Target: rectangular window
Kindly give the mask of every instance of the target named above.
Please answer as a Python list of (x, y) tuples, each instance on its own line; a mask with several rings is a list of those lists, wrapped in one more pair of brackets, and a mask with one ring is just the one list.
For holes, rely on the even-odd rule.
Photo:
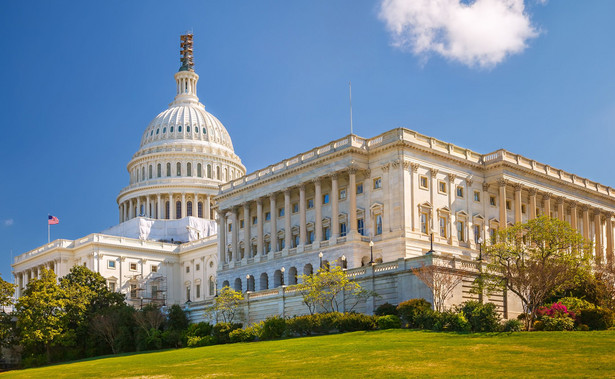
[(195, 270), (198, 271), (200, 271), (200, 264), (196, 264), (195, 266)]
[(363, 192), (363, 184), (361, 183), (356, 185), (356, 194), (362, 194)]
[(190, 267), (188, 266), (186, 266), (185, 271), (186, 273), (190, 273)]
[(310, 244), (314, 242), (314, 231), (308, 231), (308, 241)]
[(476, 202), (480, 202), (481, 200), (480, 191), (474, 191), (474, 201)]
[(347, 232), (346, 225), (346, 223), (340, 223), (339, 226), (340, 232), (340, 236), (342, 237), (346, 236)]
[(381, 235), (382, 233), (382, 216), (381, 214), (377, 214), (375, 218), (375, 235)]
[(506, 208), (507, 210), (511, 210), (511, 202), (510, 200), (506, 200)]
[(522, 204), (521, 208), (522, 214), (525, 214), (526, 212), (526, 205), (524, 204)]
[(330, 229), (329, 227), (325, 227), (324, 226), (323, 231), (324, 240), (329, 240), (330, 238)]
[(492, 244), (496, 243), (496, 230), (494, 228), (490, 228), (490, 236), (491, 242)]
[(129, 266), (130, 271), (136, 271), (137, 269), (137, 263), (130, 263)]
[(109, 282), (109, 286), (108, 287), (110, 292), (115, 292), (116, 290), (116, 283), (114, 282)]
[(464, 188), (461, 186), (457, 186), (456, 189), (456, 194), (458, 198), (464, 198)]
[(137, 285), (135, 284), (130, 284), (130, 297), (134, 299), (135, 298), (137, 297)]
[(240, 221), (240, 229), (244, 228), (244, 221), (242, 218)]
[(419, 187), (423, 189), (427, 189), (429, 188), (428, 183), (428, 178), (425, 176), (420, 176), (419, 179)]
[(228, 231), (231, 232), (232, 230), (232, 225), (230, 222), (228, 225)]
[(299, 212), (299, 205), (298, 203), (294, 203), (293, 205), (292, 203), (292, 212), (295, 213)]
[(158, 287), (154, 285), (152, 286), (151, 287), (151, 296), (152, 298), (157, 299), (158, 297)]
[(281, 237), (278, 239), (279, 243), (280, 249), (284, 249), (285, 247), (285, 238)]
[(188, 287), (190, 286), (186, 287), (186, 297), (187, 301), (190, 300), (190, 287)]
[(285, 214), (285, 210), (282, 206), (282, 208), (279, 208), (278, 211), (278, 215), (279, 217), (283, 217)]
[(465, 222), (461, 221), (458, 221), (457, 223), (457, 227), (458, 241), (463, 242), (465, 242)]
[(116, 265), (116, 261), (114, 260), (108, 260), (107, 263), (108, 268), (111, 269), (115, 269)]
[(362, 219), (357, 219), (357, 229), (359, 234), (364, 236), (365, 235), (364, 224), (364, 220)]
[(345, 200), (346, 198), (346, 188), (343, 188), (339, 190), (339, 200)]
[(257, 224), (257, 220), (258, 221), (256, 216), (254, 217), (252, 217), (252, 224), (255, 225)]
[(300, 241), (299, 240), (299, 235), (293, 235), (293, 246), (291, 247), (296, 247), (298, 246)]
[(448, 237), (447, 232), (447, 217), (441, 216), (439, 218), (440, 236), (444, 238), (446, 238)]
[(474, 237), (475, 243), (479, 243), (478, 242), (481, 237), (480, 225), (474, 225)]
[(271, 219), (271, 214), (270, 212), (266, 212), (265, 215), (265, 219), (266, 221), (270, 221)]
[(489, 197), (490, 205), (492, 206), (496, 206), (496, 197), (492, 195)]
[(324, 194), (323, 197), (323, 204), (328, 204), (329, 202), (329, 194)]
[(314, 208), (314, 199), (308, 199), (307, 202), (307, 208), (310, 209)]
[(424, 212), (421, 212), (420, 215), (421, 232), (424, 234), (428, 234), (428, 213)]
[(373, 189), (378, 189), (382, 188), (382, 181), (380, 177), (373, 179)]
[(438, 192), (444, 194), (448, 193), (447, 192), (447, 186), (446, 182), (442, 181), (439, 181), (438, 184)]
[(200, 298), (201, 287), (200, 284), (197, 284), (196, 287), (196, 298)]
[(271, 242), (267, 241), (266, 243), (265, 241), (265, 250), (266, 252), (270, 252), (271, 250)]
[(154, 273), (158, 272), (158, 266), (156, 265), (151, 265), (151, 272)]

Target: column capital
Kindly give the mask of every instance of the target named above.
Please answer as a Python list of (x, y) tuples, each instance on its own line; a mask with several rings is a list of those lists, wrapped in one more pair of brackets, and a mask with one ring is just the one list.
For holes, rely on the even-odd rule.
[(582, 205), (581, 210), (584, 212), (588, 212), (589, 210), (589, 206), (587, 205)]
[(398, 159), (393, 161), (392, 160), (391, 164), (393, 168), (397, 168), (400, 164), (400, 160)]
[(497, 183), (500, 188), (503, 187), (504, 187), (508, 184), (508, 180), (503, 178), (501, 178), (497, 180)]
[(543, 200), (550, 200), (553, 194), (551, 193), (544, 193), (542, 196)]
[(472, 176), (469, 176), (465, 178), (465, 180), (468, 186), (472, 186), (473, 182), (474, 181)]
[(336, 172), (334, 172), (328, 175), (328, 177), (332, 180), (337, 180), (338, 178), (338, 173)]
[(602, 210), (597, 208), (595, 208), (594, 211), (594, 215), (596, 216), (600, 216), (602, 214)]
[(530, 188), (529, 191), (529, 195), (532, 196), (536, 196), (537, 192), (537, 189), (535, 188)]
[(350, 166), (347, 170), (349, 175), (354, 175), (356, 174), (358, 170), (356, 166)]
[(483, 181), (482, 186), (483, 191), (487, 192), (490, 186), (490, 184), (485, 182), (484, 183)]
[(388, 171), (390, 167), (390, 163), (385, 163), (385, 164), (381, 166), (381, 170), (384, 172), (388, 172)]
[(409, 162), (411, 161), (403, 160), (402, 159), (402, 163), (404, 170), (410, 169), (409, 168), (411, 163)]
[(559, 205), (564, 203), (565, 201), (565, 197), (561, 196), (558, 196), (556, 200), (556, 204), (558, 204)]
[(291, 190), (292, 189), (288, 188), (283, 191), (283, 192), (285, 196), (290, 196), (291, 192)]
[(438, 174), (439, 170), (436, 168), (430, 168), (429, 170), (431, 174), (432, 177), (434, 177)]
[(306, 184), (304, 183), (302, 183), (298, 186), (300, 191), (305, 191), (306, 187)]
[(412, 163), (411, 164), (411, 168), (413, 172), (418, 172), (418, 170), (420, 166), (420, 164), (415, 162), (414, 162)]
[(455, 180), (457, 176), (454, 174), (453, 173), (449, 173), (448, 175), (449, 181), (453, 182)]
[(578, 202), (573, 200), (574, 201), (571, 201), (569, 202), (571, 210), (572, 209), (576, 209), (578, 204)]
[(523, 186), (519, 183), (516, 183), (513, 185), (515, 192), (520, 192), (522, 190)]
[(255, 200), (255, 201), (257, 205), (261, 206), (263, 203), (263, 199), (264, 198), (260, 197)]
[(309, 181), (315, 185), (320, 184), (321, 182), (321, 178), (319, 177), (317, 177), (312, 179)]

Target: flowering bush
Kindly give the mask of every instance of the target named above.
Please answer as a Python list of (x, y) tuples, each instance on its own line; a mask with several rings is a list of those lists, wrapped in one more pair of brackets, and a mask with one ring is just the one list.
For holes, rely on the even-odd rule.
[(573, 312), (569, 311), (567, 307), (563, 304), (559, 302), (554, 303), (549, 307), (540, 307), (537, 312), (538, 317), (562, 318), (566, 318), (567, 317), (573, 319), (575, 318), (575, 314)]

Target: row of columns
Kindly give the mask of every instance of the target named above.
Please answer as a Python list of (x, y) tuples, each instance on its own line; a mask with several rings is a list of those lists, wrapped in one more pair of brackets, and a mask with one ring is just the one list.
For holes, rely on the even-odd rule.
[[(211, 219), (211, 195), (204, 194), (200, 195), (196, 193), (188, 194), (192, 199), (188, 199), (186, 193), (176, 194), (171, 193), (164, 195), (162, 194), (139, 196), (124, 201), (119, 205), (120, 223), (139, 216), (141, 206), (144, 205), (144, 216), (159, 219), (177, 219), (176, 208), (176, 201), (181, 201), (181, 218), (187, 217), (187, 202), (192, 201), (192, 216), (198, 216), (198, 203), (203, 202), (203, 218), (207, 219)], [(167, 213), (165, 205), (168, 200), (169, 208)]]
[[(226, 233), (227, 217), (230, 217), (232, 226), (231, 247), (234, 260), (240, 260), (239, 247), (239, 206), (231, 209), (218, 210), (219, 250), (219, 262), (226, 262)], [(279, 193), (275, 192), (264, 198), (255, 199), (256, 207), (257, 253), (264, 252), (264, 227), (263, 202), (269, 200), (271, 231), (271, 252), (277, 252), (277, 198)], [(357, 232), (357, 218), (356, 181), (357, 169), (351, 168), (346, 171), (348, 178), (347, 196), (349, 201), (347, 233), (348, 238), (353, 238)], [(331, 192), (329, 198), (331, 206), (331, 240), (335, 242), (340, 233), (339, 226), (339, 200), (338, 196), (339, 186), (339, 173), (334, 173), (326, 178), (331, 181)], [(314, 188), (314, 210), (315, 214), (314, 237), (314, 244), (323, 241), (322, 208), (322, 178), (317, 178), (312, 181)], [(299, 196), (299, 247), (307, 244), (307, 214), (306, 183), (302, 183), (298, 186)], [(283, 191), (284, 197), (284, 243), (287, 250), (292, 244), (291, 203), (291, 187)], [(252, 258), (251, 245), (251, 230), (250, 203), (246, 201), (243, 205), (244, 223), (244, 245), (248, 253), (248, 257)]]
[[(60, 260), (56, 258), (55, 260), (43, 263), (33, 267), (31, 267), (23, 271), (14, 273), (17, 285), (16, 292), (17, 297), (21, 296), (22, 292), (27, 286), (29, 282), (33, 279), (40, 279), (42, 269), (53, 270), (55, 271), (58, 266), (59, 268)], [(56, 272), (56, 276), (57, 275), (60, 274)]]

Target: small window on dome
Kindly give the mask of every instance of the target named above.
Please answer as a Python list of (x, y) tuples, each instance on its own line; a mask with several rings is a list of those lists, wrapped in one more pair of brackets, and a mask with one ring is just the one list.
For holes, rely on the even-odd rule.
[(180, 124), (178, 127), (178, 132), (181, 133), (182, 131), (182, 127)]
[(166, 127), (164, 127), (163, 130), (163, 134), (166, 133)]
[(174, 129), (174, 128), (172, 125), (170, 128), (170, 133), (172, 133)]
[(159, 134), (160, 130), (161, 129), (157, 129), (156, 132), (157, 136)]
[(207, 131), (205, 127), (203, 127), (203, 134), (207, 134)]
[(153, 136), (153, 129), (150, 133), (150, 136)]
[(187, 126), (186, 129), (186, 130), (189, 134), (190, 130), (190, 126)]
[(195, 132), (198, 133), (199, 133), (199, 127), (195, 127)]

